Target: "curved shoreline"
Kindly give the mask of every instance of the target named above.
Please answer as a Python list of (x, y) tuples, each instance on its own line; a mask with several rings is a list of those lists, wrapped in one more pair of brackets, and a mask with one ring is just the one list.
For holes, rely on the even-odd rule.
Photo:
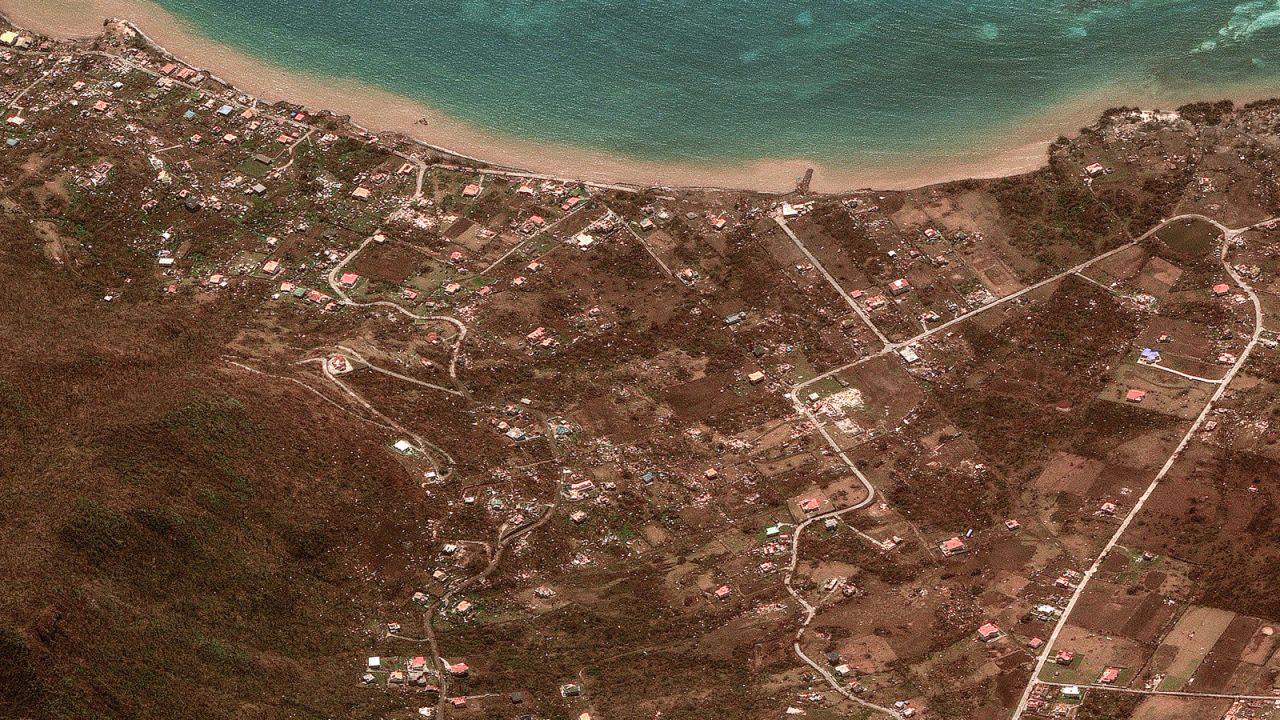
[[(1104, 109), (1121, 105), (1151, 106), (1151, 98), (1135, 100), (1122, 92), (1101, 91), (1045, 110), (1021, 123), (1013, 134), (992, 128), (991, 135), (1004, 137), (1004, 148), (984, 148), (945, 155), (906, 157), (876, 166), (846, 167), (793, 158), (762, 159), (738, 165), (708, 165), (646, 161), (550, 142), (537, 142), (506, 136), (448, 117), (423, 104), (388, 91), (345, 80), (318, 77), (287, 70), (219, 43), (148, 0), (0, 0), (0, 9), (13, 23), (53, 37), (78, 39), (96, 36), (108, 16), (127, 19), (172, 55), (196, 67), (205, 68), (246, 93), (270, 102), (282, 100), (351, 117), (352, 121), (375, 132), (394, 132), (462, 157), (498, 166), (600, 183), (672, 187), (710, 187), (775, 192), (792, 191), (807, 169), (814, 168), (811, 189), (825, 193), (864, 188), (905, 190), (953, 180), (1003, 177), (1033, 171), (1047, 163), (1047, 145), (1061, 135), (1069, 135), (1094, 122)], [(1274, 95), (1249, 87), (1219, 93), (1236, 100), (1260, 99)], [(1190, 93), (1182, 97), (1163, 97), (1158, 102), (1169, 107), (1201, 98)]]

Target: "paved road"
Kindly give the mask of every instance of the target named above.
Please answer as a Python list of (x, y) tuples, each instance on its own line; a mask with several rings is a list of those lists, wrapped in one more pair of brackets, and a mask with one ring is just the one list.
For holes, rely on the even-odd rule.
[(440, 315), (423, 315), (415, 313), (396, 303), (388, 301), (358, 302), (351, 300), (338, 281), (339, 273), (369, 244), (374, 241), (374, 237), (369, 237), (334, 267), (328, 275), (328, 283), (344, 304), (355, 307), (368, 307), (383, 306), (391, 308), (415, 320), (440, 321), (450, 323), (458, 329), (459, 333), (454, 343), (454, 347), (451, 353), (448, 370), (450, 377), (456, 379), (456, 364), (462, 345), (467, 333), (467, 326), (455, 317)]
[(1161, 227), (1176, 220), (1194, 218), (1213, 224), (1222, 234), (1220, 261), (1230, 276), (1248, 295), (1254, 307), (1255, 323), (1251, 338), (1178, 444), (1093, 562), (1073, 592), (1053, 630), (1045, 643), (1012, 716), (1012, 720), (1019, 720), (1025, 712), (1032, 691), (1062, 630), (1088, 584), (1095, 575), (1106, 557), (1112, 550), (1203, 424), (1215, 404), (1227, 390), (1229, 384), (1244, 365), (1263, 333), (1263, 320), (1261, 303), (1251, 286), (1231, 266), (1225, 256), (1233, 238), (1256, 225), (1236, 230), (1230, 229), (1213, 219), (1200, 215), (1182, 215), (1162, 223)]
[(866, 326), (874, 333), (884, 346), (892, 345), (889, 339), (875, 326), (866, 310), (860, 305), (855, 300), (849, 293), (845, 291), (832, 275), (798, 238), (781, 215), (775, 215), (774, 219), (777, 224), (792, 241), (797, 248), (808, 258), (811, 263), (861, 319)]
[(1280, 699), (1277, 695), (1237, 695), (1222, 693), (1177, 691), (1146, 690), (1133, 688), (1127, 688), (1095, 683), (1090, 684), (1068, 683), (1043, 681), (1038, 684), (1060, 687), (1076, 686), (1076, 687), (1129, 694), (1164, 696), (1242, 700), (1265, 700), (1276, 701)]
[[(816, 614), (816, 609), (799, 595), (791, 585), (798, 562), (798, 551), (801, 535), (813, 522), (839, 516), (869, 506), (875, 497), (876, 489), (837, 443), (825, 426), (800, 398), (800, 392), (817, 382), (923, 340), (967, 320), (1084, 270), (1097, 263), (1133, 247), (1173, 223), (1181, 220), (1198, 219), (1215, 224), (1227, 238), (1274, 220), (1268, 219), (1239, 230), (1231, 231), (1210, 218), (1197, 214), (1183, 214), (1164, 220), (1135, 239), (1083, 262), (1069, 269), (1002, 297), (993, 302), (960, 315), (900, 343), (889, 342), (879, 351), (795, 385), (788, 394), (795, 408), (810, 421), (840, 459), (860, 481), (867, 495), (856, 504), (807, 519), (798, 526), (793, 536), (790, 563), (783, 584), (804, 610), (805, 617), (793, 649), (801, 660), (824, 676), (836, 691), (867, 707), (896, 715), (896, 711), (869, 703), (851, 694), (821, 666), (803, 653), (799, 641), (805, 629)], [(1250, 295), (1254, 302), (1257, 319), (1254, 337), (1231, 370), (1221, 382), (1197, 422), (1161, 472), (1161, 478), (1190, 438), (1212, 405), (1221, 395), (1252, 349), (1262, 331), (1260, 304), (1251, 290), (1229, 266), (1228, 271)], [(779, 217), (779, 224), (838, 290), (838, 286), (817, 260), (798, 242)], [(1053, 641), (1063, 626), (1059, 623), (1039, 659), (1033, 679), (1039, 674)], [(1031, 689), (1030, 682), (1024, 692), (1015, 720), (1020, 717)], [(1140, 501), (1144, 502), (1154, 488), (1154, 482)], [(1132, 517), (1132, 511), (1121, 527), (1121, 533)], [(1081, 582), (1072, 604), (1085, 583)], [(1227, 241), (1223, 243), (1224, 266)], [(879, 543), (864, 534), (858, 533), (874, 543)], [(1118, 532), (1107, 549), (1114, 545)]]

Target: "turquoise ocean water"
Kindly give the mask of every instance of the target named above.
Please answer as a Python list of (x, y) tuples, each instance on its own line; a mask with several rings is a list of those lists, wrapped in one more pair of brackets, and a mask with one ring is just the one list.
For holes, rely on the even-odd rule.
[(1066, 1), (952, 0), (630, 0), (158, 0), (159, 4), (213, 38), (276, 64), (314, 74), (357, 79), (417, 100), (482, 128), (525, 139), (566, 143), (642, 159), (724, 162), (766, 157), (801, 157), (832, 163), (946, 154), (953, 148), (1015, 131), (1027, 119), (1104, 87), (1131, 98), (1195, 93), (1210, 97), (1228, 86), (1247, 84), (1280, 95), (1280, 0), (1073, 0)]

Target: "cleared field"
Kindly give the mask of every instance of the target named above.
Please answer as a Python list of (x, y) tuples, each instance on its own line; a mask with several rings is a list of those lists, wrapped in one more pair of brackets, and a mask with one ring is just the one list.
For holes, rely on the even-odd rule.
[(1176, 651), (1160, 671), (1165, 676), (1157, 688), (1163, 690), (1191, 689), (1192, 679), (1205, 657), (1237, 615), (1233, 612), (1207, 607), (1191, 607), (1179, 620), (1173, 629), (1167, 634), (1161, 647), (1172, 647)]

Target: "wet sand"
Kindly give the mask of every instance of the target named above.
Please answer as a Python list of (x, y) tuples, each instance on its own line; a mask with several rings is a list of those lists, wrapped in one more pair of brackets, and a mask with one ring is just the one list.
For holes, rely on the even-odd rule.
[[(268, 101), (287, 100), (315, 110), (325, 109), (351, 117), (354, 122), (375, 132), (396, 132), (460, 155), (511, 168), (588, 181), (652, 186), (736, 188), (769, 191), (791, 191), (807, 168), (815, 168), (811, 189), (825, 193), (864, 188), (891, 190), (913, 188), (954, 179), (1002, 177), (1031, 171), (1044, 165), (1049, 142), (1093, 122), (1105, 108), (1123, 105), (1151, 106), (1158, 100), (1165, 109), (1196, 98), (1128, 98), (1116, 91), (1103, 91), (1049, 110), (1023, 123), (1015, 134), (999, 133), (991, 147), (957, 150), (955, 154), (917, 158), (890, 157), (875, 166), (820, 165), (804, 159), (768, 159), (737, 165), (662, 163), (620, 157), (569, 146), (513, 138), (450, 118), (414, 101), (377, 88), (285, 70), (217, 43), (175, 16), (145, 0), (0, 0), (0, 9), (13, 23), (53, 37), (78, 38), (98, 35), (106, 18), (128, 19), (156, 43), (187, 63), (215, 74), (245, 92)], [(1221, 96), (1247, 101), (1269, 95), (1239, 88), (1219, 90)]]

